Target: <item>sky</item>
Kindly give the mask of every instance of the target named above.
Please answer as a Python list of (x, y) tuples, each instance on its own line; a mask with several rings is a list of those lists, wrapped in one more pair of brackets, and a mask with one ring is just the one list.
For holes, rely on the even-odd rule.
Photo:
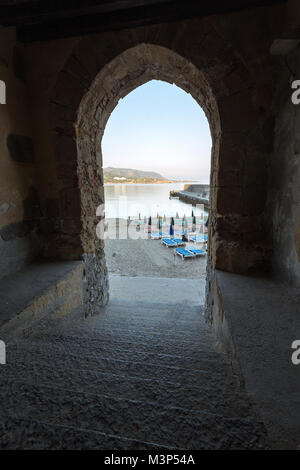
[(120, 100), (110, 117), (107, 123), (102, 141), (103, 167), (109, 167), (130, 168), (157, 172), (167, 178), (196, 180), (205, 183), (209, 183), (211, 147), (211, 138), (208, 122), (202, 109), (190, 95), (175, 85), (156, 80), (152, 80), (136, 89)]

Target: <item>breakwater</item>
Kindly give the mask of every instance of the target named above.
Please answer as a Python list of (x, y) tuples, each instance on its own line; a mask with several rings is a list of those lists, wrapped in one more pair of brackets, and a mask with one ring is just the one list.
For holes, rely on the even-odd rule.
[(183, 202), (194, 205), (203, 204), (205, 209), (209, 210), (209, 189), (210, 189), (209, 185), (195, 184), (185, 185), (185, 186), (183, 191), (170, 191), (170, 198), (179, 198)]

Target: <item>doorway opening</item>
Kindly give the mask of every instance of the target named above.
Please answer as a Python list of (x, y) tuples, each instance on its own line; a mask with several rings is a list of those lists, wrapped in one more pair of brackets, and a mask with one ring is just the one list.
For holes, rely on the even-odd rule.
[[(110, 297), (133, 297), (141, 302), (154, 300), (169, 301), (179, 304), (186, 301), (203, 304), (205, 295), (206, 262), (210, 182), (211, 137), (209, 126), (205, 113), (191, 95), (175, 85), (159, 80), (152, 80), (135, 89), (119, 102), (107, 122), (102, 141), (105, 211), (104, 249), (110, 280)], [(121, 282), (119, 276), (131, 278)], [(134, 283), (133, 278), (140, 278)]]

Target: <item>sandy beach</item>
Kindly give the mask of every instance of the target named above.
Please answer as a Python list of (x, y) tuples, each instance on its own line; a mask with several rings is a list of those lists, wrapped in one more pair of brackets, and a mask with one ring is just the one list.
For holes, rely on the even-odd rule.
[[(174, 256), (173, 248), (169, 248), (163, 245), (161, 240), (154, 240), (146, 238), (148, 234), (140, 233), (143, 238), (133, 239), (120, 239), (116, 238), (116, 231), (114, 226), (108, 218), (108, 230), (105, 235), (105, 252), (108, 269), (110, 273), (126, 276), (143, 276), (167, 278), (190, 278), (205, 280), (206, 274), (206, 256), (183, 260), (178, 256)], [(123, 237), (126, 232), (126, 221), (122, 220), (121, 222)], [(192, 246), (194, 243), (188, 243), (187, 246)], [(201, 244), (196, 246), (201, 248)]]

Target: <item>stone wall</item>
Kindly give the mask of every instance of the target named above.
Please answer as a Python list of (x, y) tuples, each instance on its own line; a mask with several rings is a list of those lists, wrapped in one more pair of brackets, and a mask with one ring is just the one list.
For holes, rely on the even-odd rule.
[(38, 236), (38, 230), (40, 214), (40, 207), (37, 187), (36, 168), (37, 155), (36, 155), (33, 137), (32, 114), (32, 104), (29, 89), (26, 64), (22, 50), (15, 40), (15, 32), (13, 28), (6, 29), (0, 28), (0, 79), (6, 83), (6, 104), (0, 104), (0, 151), (1, 155), (0, 162), (0, 277), (14, 273), (32, 260), (39, 252), (40, 248)]
[(299, 285), (300, 277), (300, 154), (300, 140), (299, 136), (300, 122), (300, 105), (293, 104), (291, 100), (292, 91), (291, 80), (300, 79), (300, 52), (297, 48), (286, 58), (290, 68), (285, 67), (277, 87), (276, 103), (277, 111), (274, 152), (270, 164), (271, 184), (269, 202), (272, 213), (274, 248), (273, 266), (277, 277), (285, 278), (288, 282)]

